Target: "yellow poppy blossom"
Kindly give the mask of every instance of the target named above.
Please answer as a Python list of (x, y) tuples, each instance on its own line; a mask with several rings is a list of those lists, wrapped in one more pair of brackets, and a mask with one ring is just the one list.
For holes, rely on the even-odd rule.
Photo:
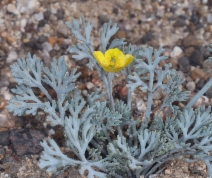
[(134, 57), (130, 54), (128, 54), (124, 55), (122, 51), (117, 48), (113, 48), (115, 49), (110, 49), (105, 52), (105, 54), (104, 54), (100, 51), (94, 51), (93, 54), (95, 58), (101, 67), (107, 72), (118, 72), (128, 65), (132, 62)]

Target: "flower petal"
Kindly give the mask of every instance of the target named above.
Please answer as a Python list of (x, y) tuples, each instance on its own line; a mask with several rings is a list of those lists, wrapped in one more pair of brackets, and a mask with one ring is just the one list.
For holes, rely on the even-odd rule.
[(93, 54), (95, 58), (100, 65), (101, 66), (104, 68), (104, 67), (108, 67), (109, 66), (109, 62), (110, 62), (104, 55), (101, 51), (94, 51)]

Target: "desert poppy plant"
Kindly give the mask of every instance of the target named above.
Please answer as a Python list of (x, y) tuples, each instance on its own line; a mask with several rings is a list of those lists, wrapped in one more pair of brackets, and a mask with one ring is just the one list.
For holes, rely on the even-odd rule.
[(128, 65), (132, 62), (134, 57), (130, 54), (123, 54), (123, 52), (117, 48), (113, 48), (115, 49), (110, 49), (105, 52), (105, 54), (104, 54), (100, 51), (94, 51), (93, 54), (95, 58), (101, 67), (107, 72), (118, 72)]

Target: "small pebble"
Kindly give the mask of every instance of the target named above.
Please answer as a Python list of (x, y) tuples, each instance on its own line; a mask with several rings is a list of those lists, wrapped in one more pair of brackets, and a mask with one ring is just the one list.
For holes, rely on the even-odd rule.
[(194, 82), (192, 80), (190, 83), (189, 81), (186, 85), (187, 90), (193, 92), (196, 88), (196, 86)]
[(95, 85), (91, 82), (87, 82), (86, 85), (87, 89), (89, 89), (89, 90), (93, 88), (94, 86)]
[(16, 51), (10, 51), (6, 60), (6, 63), (11, 63), (16, 60), (17, 60), (18, 56)]
[(34, 14), (35, 19), (38, 21), (40, 21), (44, 19), (44, 16), (42, 12), (38, 12), (40, 13)]
[(179, 57), (182, 53), (183, 52), (181, 48), (177, 46), (176, 45), (171, 53), (171, 57), (175, 58)]

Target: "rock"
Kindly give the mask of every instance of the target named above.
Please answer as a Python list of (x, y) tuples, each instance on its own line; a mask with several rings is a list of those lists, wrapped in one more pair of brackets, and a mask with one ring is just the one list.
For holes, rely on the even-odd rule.
[(15, 61), (16, 59), (17, 61), (18, 56), (16, 51), (10, 51), (6, 60), (6, 63), (11, 63)]
[(146, 106), (144, 101), (141, 99), (136, 98), (136, 107), (138, 111), (145, 111), (146, 110)]
[(53, 48), (54, 46), (57, 41), (57, 37), (53, 36), (50, 36), (50, 38), (49, 36), (47, 40), (49, 43), (49, 45), (50, 43)]
[(31, 38), (29, 42), (24, 42), (24, 44), (26, 47), (30, 47), (34, 50), (42, 50), (42, 47), (40, 43), (39, 44), (35, 38)]
[(201, 52), (204, 58), (205, 59), (206, 59), (211, 56), (210, 52), (211, 53), (207, 48), (208, 47), (202, 46), (200, 48), (200, 52)]
[(38, 24), (39, 29), (40, 28), (45, 26), (46, 22), (45, 20), (40, 20)]
[(87, 97), (88, 93), (88, 91), (87, 90), (83, 90), (82, 92), (83, 96)]
[(195, 82), (191, 81), (190, 83), (189, 81), (186, 85), (187, 90), (192, 92), (196, 89)]
[(109, 20), (107, 15), (99, 15), (98, 18), (99, 22), (101, 26), (105, 23), (108, 23)]
[(196, 84), (196, 88), (197, 90), (201, 90), (205, 84), (205, 80), (202, 78), (200, 78)]
[(0, 132), (0, 145), (6, 146), (9, 145), (10, 142), (9, 139), (10, 132), (8, 131), (2, 131), (4, 132)]
[(207, 4), (208, 2), (208, 6), (212, 6), (212, 0), (208, 0)]
[(88, 58), (83, 58), (85, 59), (79, 60), (76, 61), (76, 65), (81, 66), (86, 66), (84, 65), (88, 64), (89, 60)]
[(119, 12), (118, 8), (117, 7), (113, 8), (113, 11), (112, 12), (117, 15)]
[(186, 48), (190, 46), (199, 46), (203, 43), (202, 42), (199, 38), (198, 40), (194, 35), (189, 35), (185, 37), (182, 42), (182, 45)]
[(45, 43), (42, 43), (43, 50), (44, 50), (48, 52), (52, 50), (53, 49), (51, 44), (47, 42), (43, 42)]
[(10, 13), (17, 15), (19, 14), (19, 12), (14, 4), (8, 4), (7, 7), (7, 11)]
[(125, 38), (125, 40), (127, 36), (125, 31), (123, 30), (119, 30), (119, 32), (118, 30), (116, 34), (115, 32), (115, 34), (112, 38), (112, 40), (116, 38), (121, 39), (121, 38)]
[(42, 35), (38, 37), (37, 42), (40, 43), (44, 43), (47, 39), (47, 37), (43, 35)]
[(174, 22), (174, 27), (182, 27), (186, 26), (186, 17), (183, 15), (179, 15), (181, 16), (178, 16), (175, 23)]
[(170, 169), (166, 169), (165, 172), (166, 175), (170, 175), (171, 173)]
[(57, 13), (56, 15), (59, 20), (62, 20), (64, 17), (65, 13), (64, 9), (59, 9), (58, 8)]
[(114, 85), (113, 92), (114, 97), (120, 100), (123, 100), (126, 104), (127, 99), (127, 95), (128, 91), (127, 87), (125, 85), (121, 85), (119, 84), (115, 86)]
[(149, 31), (147, 32), (146, 33), (143, 37), (142, 35), (141, 41), (143, 45), (144, 44), (150, 41), (154, 38), (153, 33), (151, 31)]
[(184, 52), (186, 57), (190, 57), (195, 50), (196, 49), (192, 46), (191, 46), (187, 48), (186, 48)]
[(176, 45), (171, 53), (171, 57), (174, 58), (176, 58), (180, 56), (182, 53), (183, 52), (181, 48), (177, 46)]
[(54, 49), (50, 51), (49, 54), (51, 57), (56, 57), (57, 51), (56, 53), (56, 49), (55, 51)]
[(36, 9), (38, 9), (40, 6), (40, 4), (38, 0), (17, 0), (17, 8), (21, 13), (25, 13), (30, 14), (34, 13)]
[(209, 102), (209, 98), (205, 96), (201, 96), (203, 97), (200, 97), (194, 105), (193, 107), (196, 108), (199, 106), (202, 106)]
[(45, 20), (49, 20), (51, 13), (51, 12), (47, 10), (48, 11), (46, 11), (43, 13), (44, 17)]
[(87, 82), (86, 85), (87, 89), (89, 90), (93, 88), (94, 86), (95, 85), (91, 82)]
[(210, 13), (208, 14), (207, 15), (207, 22), (210, 24), (212, 24), (212, 14)]
[(5, 31), (1, 33), (1, 36), (6, 39), (9, 44), (13, 44), (15, 40), (13, 37), (14, 36), (12, 36), (8, 33)]
[(10, 128), (14, 127), (15, 123), (15, 116), (14, 118), (11, 114), (10, 115), (6, 109), (2, 111), (1, 110), (0, 117), (0, 128)]
[(35, 30), (34, 28), (34, 24), (32, 23), (27, 23), (24, 29), (25, 29), (25, 32), (29, 33)]
[(197, 79), (203, 78), (204, 80), (208, 80), (208, 76), (209, 77), (202, 69), (196, 68), (195, 69), (191, 71), (191, 78), (195, 81)]
[(185, 73), (186, 73), (190, 72), (191, 68), (191, 67), (189, 63), (189, 59), (186, 57), (181, 57), (178, 62), (179, 68), (179, 70)]
[(38, 21), (40, 21), (44, 19), (44, 16), (42, 12), (38, 12), (40, 13), (34, 14), (34, 18)]
[(192, 17), (191, 15), (190, 22), (191, 22), (195, 24), (198, 24), (200, 19), (200, 15), (198, 11), (194, 10), (192, 12)]
[(201, 53), (202, 52), (196, 49), (191, 55), (189, 58), (190, 64), (196, 66), (197, 65), (201, 65), (204, 59), (203, 54)]
[(212, 87), (210, 87), (205, 93), (204, 95), (209, 98), (212, 98)]
[(69, 30), (66, 26), (63, 21), (59, 21), (57, 27), (57, 32), (63, 36), (63, 37), (67, 37), (69, 32)]
[(46, 134), (43, 132), (38, 130), (28, 129), (23, 129), (19, 130), (15, 130), (11, 131), (10, 138), (9, 136), (12, 145), (17, 155), (22, 156), (28, 154), (36, 154), (40, 153), (43, 149), (40, 144), (40, 140), (41, 141), (45, 138)]
[(154, 93), (153, 95), (153, 99), (157, 99), (157, 100), (161, 99), (163, 95), (162, 91), (160, 87), (158, 87)]

